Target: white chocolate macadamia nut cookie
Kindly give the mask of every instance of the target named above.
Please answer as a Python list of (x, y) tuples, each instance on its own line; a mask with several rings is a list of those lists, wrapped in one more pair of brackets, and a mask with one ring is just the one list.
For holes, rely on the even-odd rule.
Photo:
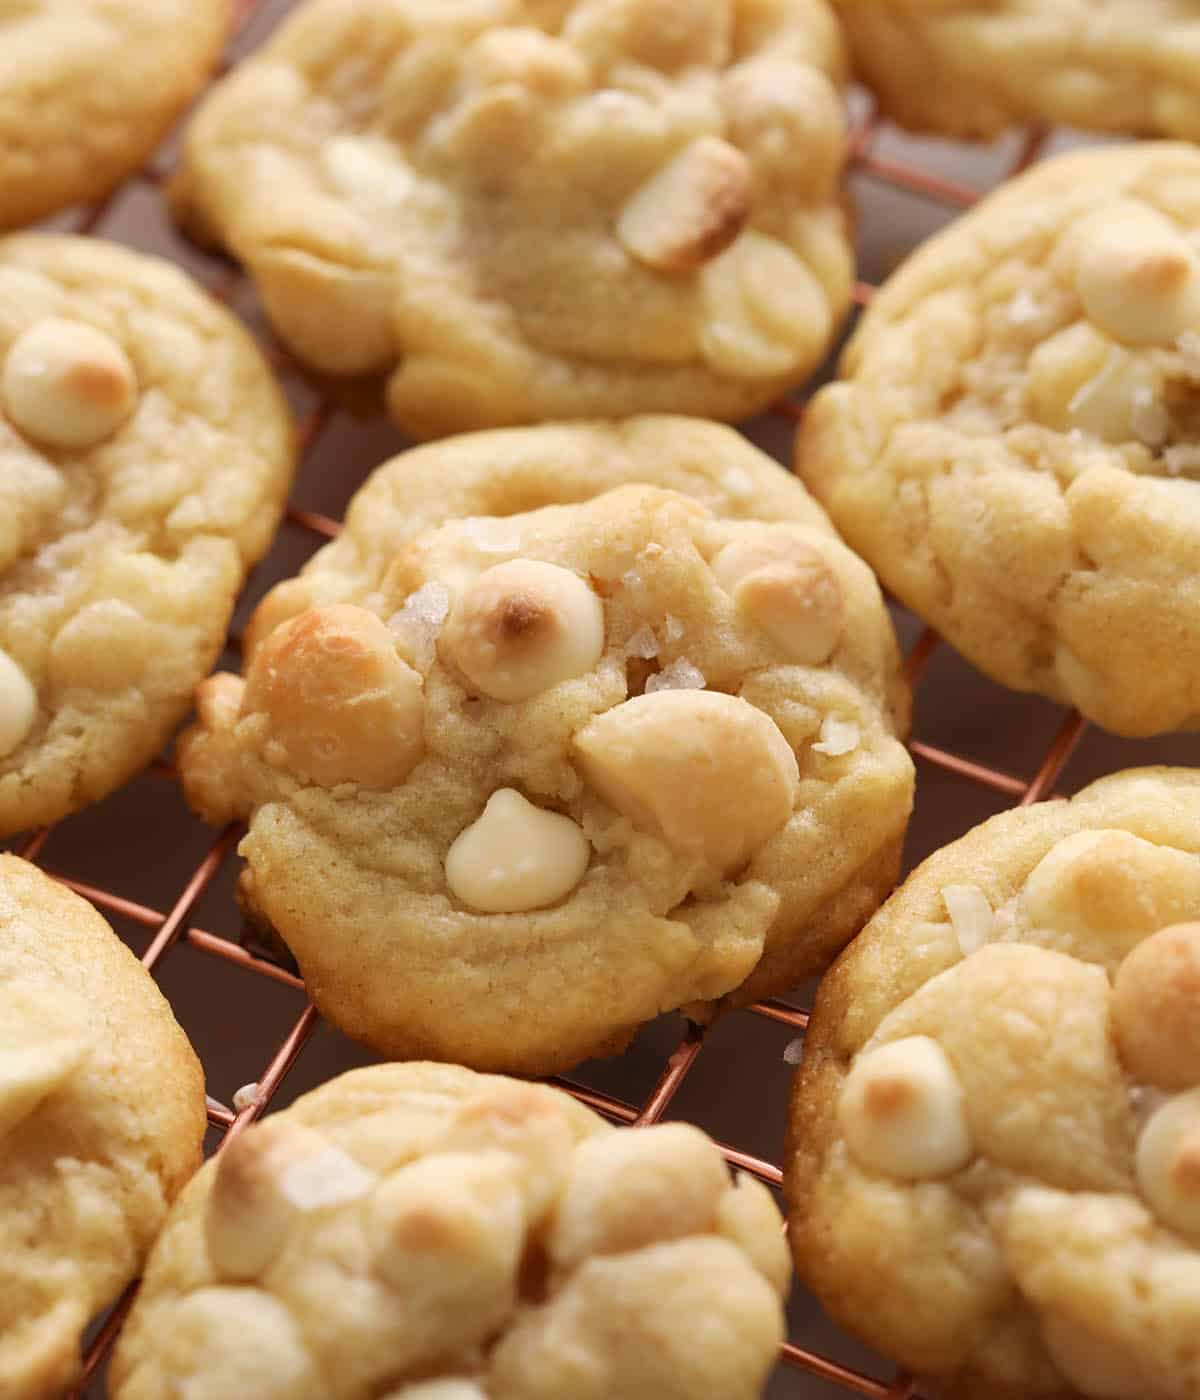
[(315, 1001), (340, 1028), (395, 1058), (439, 1058), (506, 1072), (548, 1072), (621, 1047), (638, 1025), (675, 1006), (705, 1020), (718, 1002), (774, 995), (819, 968), (855, 933), (893, 884), (911, 800), (912, 767), (901, 742), (909, 706), (888, 617), (870, 571), (843, 546), (797, 481), (729, 429), (686, 419), (646, 418), (619, 424), (496, 430), (419, 448), (382, 465), (353, 500), (342, 535), (263, 599), (245, 631), (245, 678), (220, 673), (199, 688), (199, 722), (181, 738), (178, 765), (190, 803), (211, 822), (247, 819), (241, 898), (293, 951)]
[(757, 1400), (777, 1354), (791, 1270), (778, 1212), (767, 1188), (749, 1176), (732, 1177), (714, 1143), (687, 1123), (616, 1130), (560, 1091), (432, 1063), (363, 1068), (343, 1075), (243, 1133), (197, 1175), (168, 1219), (115, 1355), (109, 1385), (114, 1400), (252, 1400), (705, 1400)]
[(1139, 135), (1200, 139), (1200, 14), (1194, 0), (1156, 0), (1151, 10), (1144, 0), (855, 0), (833, 0), (848, 35), (857, 72), (873, 92), (885, 114), (910, 129), (961, 137), (993, 137), (1013, 124), (1039, 122)]
[(5, 97), (0, 113), (0, 229), (28, 225), (69, 205), (99, 199), (146, 161), (217, 62), (234, 11), (232, 0), (20, 0), (0, 6), (0, 89)]
[(305, 0), (262, 47), (214, 88), (189, 128), (182, 168), (171, 189), (177, 214), (200, 238), (221, 243), (250, 270), (270, 320), (295, 354), (322, 373), (378, 376), (393, 418), (415, 437), (546, 420), (674, 411), (736, 421), (760, 409), (816, 368), (849, 303), (854, 270), (839, 187), (845, 147), (841, 34), (826, 0), (363, 0)]
[(215, 663), (244, 574), (269, 545), (290, 479), (293, 451), (289, 414), (264, 360), (236, 320), (173, 267), (98, 240), (26, 235), (0, 241), (0, 835), (58, 819), (111, 791), (150, 761), (188, 710), (195, 687)]
[(0, 1394), (8, 1400), (57, 1400), (78, 1377), (82, 1336), (88, 1324), (138, 1274), (175, 1195), (199, 1165), (206, 1120), (202, 1068), (152, 980), (91, 905), (14, 855), (0, 855)]
[(794, 1093), (785, 1174), (791, 1240), (799, 1272), (835, 1319), (950, 1400), (1189, 1400), (1200, 1392), (1200, 909), (1200, 771), (1150, 767), (1103, 778), (1074, 797), (996, 816), (927, 860), (888, 901), (826, 977), (818, 993)]
[(799, 433), (796, 467), (850, 543), (873, 565), (886, 585), (983, 671), (1003, 684), (1068, 703), (1113, 732), (1136, 737), (1200, 726), (1200, 307), (1200, 149), (1161, 142), (1060, 155), (1008, 184), (920, 249), (889, 279), (847, 346), (840, 382), (817, 393)]

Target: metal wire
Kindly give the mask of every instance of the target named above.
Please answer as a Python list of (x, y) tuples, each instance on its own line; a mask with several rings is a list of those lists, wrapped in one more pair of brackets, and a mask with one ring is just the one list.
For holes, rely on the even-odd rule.
[[(176, 943), (183, 942), (246, 973), (303, 991), (303, 982), (288, 970), (188, 921), (199, 900), (228, 861), (240, 830), (230, 826), (213, 841), (166, 910), (155, 909), (52, 868), (46, 871), (110, 914), (121, 916), (153, 932), (141, 962), (153, 973)], [(1047, 797), (1085, 730), (1085, 720), (1069, 712), (1029, 779), (913, 738), (909, 748), (919, 764), (937, 768), (1022, 806)], [(932, 201), (955, 214), (976, 202), (984, 193), (908, 162), (876, 153), (882, 126), (869, 112), (850, 131), (850, 172)], [(693, 1025), (669, 1055), (651, 1091), (641, 1103), (632, 1103), (563, 1078), (552, 1081), (612, 1121), (633, 1126), (660, 1121), (705, 1050), (706, 1031)], [(307, 1002), (238, 1108), (208, 1099), (208, 1120), (225, 1145), (265, 1111), (318, 1024), (318, 1013)], [(881, 1400), (915, 1400), (914, 1382), (902, 1373), (885, 1382), (791, 1342), (782, 1347), (781, 1362), (851, 1393)], [(131, 1287), (111, 1312), (88, 1349), (76, 1398), (81, 1396), (109, 1353), (136, 1291)], [(732, 1145), (721, 1145), (728, 1162), (776, 1188), (782, 1181), (780, 1167)], [(907, 653), (906, 671), (914, 687), (920, 687), (940, 640), (927, 628)], [(324, 400), (302, 420), (299, 436), (302, 454), (309, 453), (339, 410)], [(338, 533), (338, 521), (291, 503), (286, 519), (323, 542)], [(803, 1034), (808, 1014), (777, 1000), (752, 1006), (754, 1014)], [(1039, 129), (1029, 131), (1004, 175), (1013, 176), (1040, 157), (1049, 133)], [(120, 190), (81, 214), (73, 230), (88, 235), (101, 226)], [(239, 0), (235, 25), (235, 38), (264, 9), (269, 0)], [(52, 829), (44, 828), (29, 834), (17, 853), (36, 862)], [(240, 286), (240, 273), (231, 267), (219, 279), (212, 293), (227, 303)], [(154, 161), (130, 182), (160, 186), (170, 172)], [(775, 404), (774, 411), (794, 423), (804, 414), (801, 398)], [(855, 288), (855, 303), (866, 306), (875, 288), (861, 281)], [(263, 347), (274, 364), (286, 368), (290, 362), (276, 346)], [(160, 762), (154, 768), (172, 781), (175, 773)]]

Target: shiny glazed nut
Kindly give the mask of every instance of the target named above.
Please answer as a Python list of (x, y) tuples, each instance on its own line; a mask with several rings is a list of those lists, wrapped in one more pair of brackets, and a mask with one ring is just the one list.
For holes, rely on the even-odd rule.
[(690, 271), (722, 251), (737, 237), (750, 211), (750, 166), (741, 152), (724, 141), (707, 135), (689, 144), (635, 192), (623, 209), (617, 223), (617, 237), (631, 255), (651, 267), (664, 272)]
[(749, 620), (761, 627), (793, 660), (814, 666), (828, 660), (840, 639), (844, 622), (844, 602), (836, 576), (815, 548), (781, 531), (765, 530), (725, 546), (711, 562), (715, 576)]
[(355, 1199), (369, 1191), (375, 1179), (346, 1154), (315, 1132), (295, 1123), (270, 1118), (246, 1130), (221, 1154), (204, 1221), (209, 1255), (217, 1272), (228, 1279), (249, 1280), (261, 1274), (274, 1258), (286, 1238), (293, 1222), (302, 1212)]
[(462, 903), (483, 913), (516, 913), (546, 907), (565, 897), (581, 881), (590, 860), (591, 848), (581, 829), (568, 817), (537, 808), (514, 789), (506, 788), (493, 793), (479, 818), (456, 838), (445, 858), (445, 876), (451, 892)]
[(847, 1076), (838, 1105), (838, 1120), (850, 1151), (863, 1166), (903, 1180), (946, 1176), (963, 1168), (970, 1159), (972, 1150), (961, 1085), (939, 1043), (926, 1036), (911, 1036), (861, 1055)]
[(633, 698), (594, 718), (575, 736), (574, 744), (585, 776), (599, 794), (641, 829), (660, 834), (676, 850), (697, 854), (724, 873), (742, 863), (791, 817), (799, 782), (797, 760), (782, 733), (768, 716), (744, 700), (717, 692), (669, 689)]
[(1143, 1196), (1161, 1222), (1187, 1236), (1200, 1237), (1200, 1088), (1170, 1100), (1159, 1108), (1145, 1125), (1138, 1143), (1136, 1158), (1137, 1179)]
[(370, 788), (386, 788), (402, 783), (423, 754), (423, 687), (420, 675), (397, 656), (394, 636), (376, 615), (359, 607), (340, 604), (307, 611), (274, 629), (260, 645), (247, 674), (242, 713), (266, 712), (287, 766), (303, 778), (325, 786), (354, 782)]
[(90, 447), (111, 436), (132, 413), (138, 396), (135, 370), (121, 347), (109, 336), (81, 322), (51, 317), (36, 322), (18, 336), (5, 356), (1, 386), (5, 412), (19, 430), (39, 442), (70, 450)]
[(1167, 1090), (1181, 1090), (1200, 1085), (1200, 922), (1167, 927), (1146, 940), (1126, 957), (1115, 977), (1113, 1001), (1114, 1023), (1122, 1058), (1137, 1079)]
[(577, 574), (556, 565), (533, 560), (512, 560), (485, 570), (453, 610), (437, 642), (475, 687), (495, 700), (514, 702), (530, 698), (558, 683), (591, 670), (603, 653), (604, 619), (601, 600)]
[(1077, 232), (1080, 248), (1074, 285), (1089, 319), (1108, 335), (1129, 345), (1170, 345), (1186, 330), (1200, 328), (1200, 259), (1171, 221), (1147, 205), (1133, 201), (1121, 201), (1098, 210)]
[(25, 673), (6, 652), (0, 650), (0, 758), (6, 757), (21, 744), (30, 731), (36, 718), (38, 702), (35, 690)]

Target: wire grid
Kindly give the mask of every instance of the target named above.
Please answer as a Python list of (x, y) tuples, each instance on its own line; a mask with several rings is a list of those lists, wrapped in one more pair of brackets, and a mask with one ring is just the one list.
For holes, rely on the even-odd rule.
[[(108, 913), (123, 917), (152, 932), (141, 962), (153, 974), (174, 944), (185, 943), (256, 978), (270, 979), (304, 993), (303, 982), (287, 969), (191, 922), (197, 903), (229, 859), (242, 830), (234, 824), (214, 839), (165, 910), (148, 906), (53, 868), (46, 871)], [(1087, 725), (1077, 713), (1069, 712), (1044, 750), (1032, 778), (1024, 778), (951, 750), (913, 739), (908, 746), (919, 764), (940, 769), (1000, 797), (1004, 805), (1027, 805), (1048, 797)], [(877, 149), (884, 127), (870, 109), (851, 124), (849, 169), (898, 190), (934, 201), (945, 210), (959, 213), (987, 192), (940, 175), (915, 160), (890, 158)], [(564, 1078), (553, 1081), (611, 1121), (636, 1127), (661, 1120), (705, 1049), (706, 1031), (691, 1025), (665, 1059), (650, 1093), (640, 1102), (630, 1102)], [(265, 1111), (318, 1025), (318, 1013), (308, 1001), (250, 1087), (238, 1094), (232, 1107), (209, 1097), (208, 1123), (220, 1133), (223, 1147)], [(918, 1400), (914, 1380), (903, 1372), (886, 1382), (789, 1340), (780, 1353), (784, 1365), (833, 1384), (844, 1392), (881, 1400)], [(132, 1300), (133, 1285), (109, 1314), (89, 1345), (75, 1396), (80, 1398), (108, 1356)], [(777, 1189), (783, 1180), (779, 1165), (726, 1143), (720, 1146), (729, 1163)], [(308, 412), (299, 426), (302, 457), (310, 453), (339, 410), (325, 398)], [(915, 688), (920, 686), (941, 640), (926, 628), (907, 652), (906, 671)], [(777, 999), (753, 1005), (751, 1012), (803, 1035), (809, 1013)], [(292, 503), (286, 518), (322, 544), (338, 532), (337, 521)], [(1039, 128), (1028, 132), (1001, 177), (1013, 176), (1039, 158), (1051, 134)], [(72, 232), (89, 235), (99, 227), (121, 190), (83, 212), (70, 226)], [(267, 7), (271, 0), (238, 0), (234, 38)], [(26, 860), (37, 861), (53, 828), (41, 828), (15, 848)], [(224, 303), (231, 300), (242, 278), (230, 265), (211, 290)], [(170, 171), (152, 162), (129, 182), (159, 187)], [(796, 397), (776, 404), (771, 412), (794, 423), (802, 417), (803, 401)], [(278, 368), (295, 368), (276, 346), (265, 346), (268, 357)], [(869, 302), (875, 288), (859, 281), (854, 298), (860, 308)], [(173, 780), (171, 766), (159, 761), (154, 769)]]

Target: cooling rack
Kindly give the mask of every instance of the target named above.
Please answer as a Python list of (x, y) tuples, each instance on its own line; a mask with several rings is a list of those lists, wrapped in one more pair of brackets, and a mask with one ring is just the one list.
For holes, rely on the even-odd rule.
[[(208, 1098), (209, 1150), (218, 1150), (265, 1111), (368, 1056), (324, 1027), (293, 972), (244, 940), (231, 894), (238, 827), (213, 835), (186, 812), (168, 763), (160, 760), (148, 775), (93, 809), (8, 845), (99, 906), (157, 979), (201, 1053), (215, 1097)], [(893, 611), (918, 701), (912, 751), (918, 767), (918, 802), (909, 841), (909, 865), (1003, 807), (1033, 803), (1134, 762), (1200, 762), (1196, 741), (1175, 737), (1136, 745), (1088, 729), (1079, 716), (1034, 697), (1016, 696), (986, 682), (898, 606)], [(557, 1082), (612, 1121), (635, 1126), (685, 1116), (717, 1136), (730, 1163), (778, 1189), (790, 1066), (802, 1051), (809, 996), (798, 994), (733, 1013), (707, 1032), (671, 1017), (654, 1024), (621, 1059), (591, 1065)], [(158, 191), (170, 169), (170, 144), (104, 203), (53, 221), (56, 228), (107, 236), (175, 258), (258, 330), (299, 414), (302, 467), (279, 541), (252, 579), (238, 617), (278, 578), (289, 574), (338, 531), (339, 510), (369, 470), (404, 444), (390, 429), (361, 422), (313, 389), (270, 341), (244, 278), (228, 263), (178, 242), (162, 214)], [(874, 285), (911, 247), (1004, 179), (1076, 137), (1046, 130), (1027, 131), (988, 149), (915, 142), (890, 129), (857, 94), (852, 102), (849, 179), (858, 203), (861, 280), (854, 291), (858, 308), (869, 303)], [(849, 1393), (881, 1400), (918, 1400), (915, 1382), (839, 1333), (797, 1287), (789, 1311), (789, 1336), (768, 1392), (770, 1400), (830, 1400)], [(261, 39), (296, 0), (240, 0), (228, 63)], [(128, 1308), (131, 1292), (100, 1323), (89, 1339), (79, 1396), (100, 1396), (103, 1368)], [(781, 402), (746, 431), (784, 461), (804, 402), (799, 397)], [(230, 646), (236, 660), (237, 619)]]

